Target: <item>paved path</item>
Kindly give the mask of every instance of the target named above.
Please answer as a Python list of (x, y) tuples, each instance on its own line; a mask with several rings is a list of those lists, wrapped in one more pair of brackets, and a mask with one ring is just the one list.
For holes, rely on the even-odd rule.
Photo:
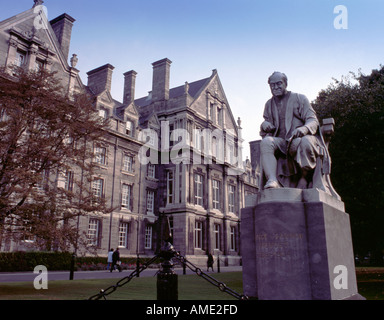
[[(135, 270), (124, 270), (121, 272), (116, 271), (112, 272), (112, 273), (106, 270), (102, 270), (100, 271), (76, 271), (74, 274), (74, 280), (95, 279), (117, 279), (122, 278), (127, 276)], [(32, 272), (25, 272), (3, 273), (0, 272), (0, 283), (11, 282), (26, 282), (33, 281), (37, 275)], [(48, 271), (48, 281), (69, 280), (69, 271)], [(159, 269), (154, 269), (150, 268), (141, 272), (140, 275), (142, 277), (151, 277), (155, 276)], [(227, 272), (242, 271), (242, 266), (233, 266), (225, 267), (225, 266), (220, 268), (220, 272)], [(175, 272), (180, 275), (184, 274), (182, 268), (175, 268)], [(217, 268), (215, 268), (214, 272), (211, 271), (207, 273), (213, 275), (217, 273)], [(186, 270), (186, 274), (194, 274), (191, 270), (187, 268)], [(206, 272), (206, 269), (203, 268), (202, 271)]]

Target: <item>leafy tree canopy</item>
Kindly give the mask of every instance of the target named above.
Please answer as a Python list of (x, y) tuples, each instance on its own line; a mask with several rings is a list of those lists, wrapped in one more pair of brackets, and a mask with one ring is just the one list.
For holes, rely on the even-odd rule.
[(85, 94), (76, 94), (70, 97), (61, 85), (56, 74), (42, 70), (37, 72), (29, 72), (18, 68), (13, 77), (3, 71), (0, 72), (0, 242), (11, 236), (14, 240), (33, 239), (34, 244), (48, 250), (53, 248), (65, 250), (68, 246), (77, 244), (78, 240), (75, 217), (90, 211), (105, 211), (105, 200), (95, 199), (90, 189), (91, 181), (95, 172), (93, 160), (93, 143), (102, 143), (106, 123), (97, 116), (90, 97)]
[(318, 114), (320, 119), (331, 117), (335, 118), (335, 132), (330, 144), (330, 152), (332, 159), (332, 181), (336, 189), (341, 196), (346, 205), (346, 210), (351, 217), (355, 253), (365, 254), (369, 252), (382, 262), (384, 243), (383, 231), (384, 223), (384, 105), (384, 68), (382, 67), (368, 75), (351, 73), (339, 81), (335, 80), (328, 88), (320, 92), (313, 105)]

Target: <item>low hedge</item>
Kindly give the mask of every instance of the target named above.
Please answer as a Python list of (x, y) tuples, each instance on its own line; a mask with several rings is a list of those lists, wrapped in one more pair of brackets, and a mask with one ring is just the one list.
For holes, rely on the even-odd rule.
[[(33, 271), (36, 266), (41, 265), (45, 266), (48, 271), (52, 271), (69, 270), (71, 265), (72, 253), (66, 252), (13, 252), (9, 253), (2, 252), (0, 255), (0, 272), (10, 272), (29, 271)], [(107, 257), (96, 257), (76, 257), (75, 264), (75, 270), (105, 270), (107, 266)], [(136, 267), (136, 257), (130, 257), (126, 258), (122, 257), (121, 260), (124, 269), (132, 269)], [(141, 265), (150, 259), (144, 257), (139, 259)], [(158, 267), (158, 264), (153, 264), (152, 267)]]
[(2, 252), (4, 253), (0, 253), (0, 271), (3, 272), (31, 271), (33, 271), (36, 266), (41, 265), (45, 266), (49, 270), (69, 270), (71, 261), (71, 254), (67, 252), (14, 252), (6, 253)]

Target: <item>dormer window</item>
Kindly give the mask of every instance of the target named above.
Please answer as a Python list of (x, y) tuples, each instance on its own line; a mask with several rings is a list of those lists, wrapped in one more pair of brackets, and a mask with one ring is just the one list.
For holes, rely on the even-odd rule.
[(129, 120), (127, 120), (126, 125), (126, 133), (127, 135), (132, 137), (133, 135), (133, 122)]
[(106, 110), (102, 109), (100, 109), (99, 112), (99, 116), (104, 119), (106, 119), (107, 115), (107, 114)]

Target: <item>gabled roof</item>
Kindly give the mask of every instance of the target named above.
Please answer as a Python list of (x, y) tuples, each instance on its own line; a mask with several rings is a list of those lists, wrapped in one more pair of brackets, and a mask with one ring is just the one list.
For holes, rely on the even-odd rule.
[[(68, 69), (69, 67), (68, 62), (65, 57), (62, 51), (59, 43), (49, 21), (48, 20), (43, 10), (36, 13), (36, 7), (32, 8), (0, 22), (0, 29), (7, 31), (13, 31), (22, 35), (26, 38), (28, 38), (46, 45), (47, 49), (54, 52), (57, 56), (63, 67), (63, 68)], [(38, 13), (42, 19), (41, 24), (39, 21), (38, 27), (35, 28), (36, 20)]]

